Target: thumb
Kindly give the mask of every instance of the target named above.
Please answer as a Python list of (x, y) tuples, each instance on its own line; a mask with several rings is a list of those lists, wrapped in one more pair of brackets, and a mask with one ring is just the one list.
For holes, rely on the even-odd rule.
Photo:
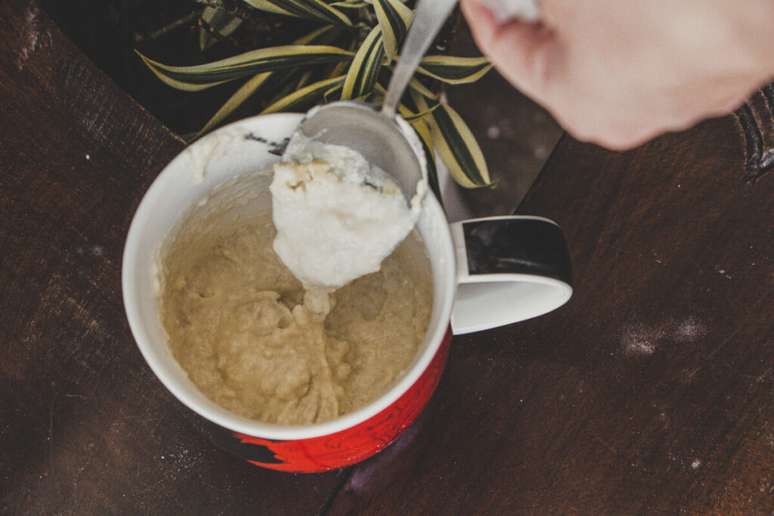
[(523, 92), (539, 102), (544, 103), (549, 92), (550, 78), (556, 66), (559, 47), (553, 33), (549, 29), (538, 23), (528, 23), (514, 19), (501, 24), (497, 22), (493, 13), (482, 4), (482, 0), (462, 0), (461, 6), (477, 45), (506, 79)]

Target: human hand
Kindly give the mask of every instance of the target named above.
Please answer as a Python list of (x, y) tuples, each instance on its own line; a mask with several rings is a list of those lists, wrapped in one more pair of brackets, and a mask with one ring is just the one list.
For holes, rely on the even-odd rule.
[(638, 145), (664, 131), (686, 128), (709, 116), (725, 114), (735, 109), (757, 88), (774, 77), (774, 56), (771, 26), (774, 22), (774, 0), (596, 0), (590, 3), (573, 0), (541, 0), (541, 24), (510, 21), (500, 25), (480, 0), (461, 0), (462, 8), (478, 45), (508, 81), (546, 108), (573, 136), (614, 149), (625, 149)]

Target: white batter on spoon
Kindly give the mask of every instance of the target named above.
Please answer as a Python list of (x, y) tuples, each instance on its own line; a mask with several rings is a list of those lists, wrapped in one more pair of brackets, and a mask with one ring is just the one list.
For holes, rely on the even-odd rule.
[(378, 271), (382, 262), (412, 230), (420, 214), (422, 194), (417, 194), (409, 206), (397, 184), (384, 172), (370, 164), (361, 154), (345, 146), (326, 144), (296, 134), (290, 142), (281, 162), (274, 166), (274, 177), (271, 186), (274, 224), (277, 230), (274, 246), (275, 251), (287, 267), (309, 290), (333, 290), (369, 273)]

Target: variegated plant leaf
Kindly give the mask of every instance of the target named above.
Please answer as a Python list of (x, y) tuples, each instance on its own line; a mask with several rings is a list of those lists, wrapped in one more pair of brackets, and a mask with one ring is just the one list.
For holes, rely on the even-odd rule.
[(412, 127), (418, 135), (425, 154), (429, 185), (439, 202), (443, 203), (435, 160), (436, 159), (431, 129), (424, 120), (418, 119), (411, 122)]
[(291, 12), (287, 11), (278, 6), (275, 2), (272, 2), (268, 0), (244, 0), (244, 2), (252, 7), (262, 11), (288, 16), (296, 16)]
[[(417, 94), (412, 92), (412, 95), (404, 95), (399, 108), (399, 112), (404, 120), (411, 122), (425, 118), (442, 104), (436, 98), (432, 104), (428, 105), (425, 99), (419, 107), (413, 96)], [(374, 91), (376, 94), (377, 104), (383, 100), (387, 90), (387, 88), (378, 82), (374, 86)]]
[(439, 97), (439, 95), (433, 92), (419, 80), (415, 77), (416, 78), (412, 78), (409, 84), (409, 88), (413, 91), (420, 94), (424, 97), (430, 99), (437, 100)]
[(308, 70), (301, 75), (295, 86), (297, 90), (302, 88), (309, 84), (313, 76), (313, 70)]
[(404, 104), (401, 104), (398, 109), (402, 117), (407, 120), (414, 120), (409, 122), (419, 138), (422, 145), (425, 156), (428, 176), (428, 182), (437, 199), (442, 203), (442, 199), (435, 160), (435, 155), (431, 130), (429, 124), (425, 121), (417, 118), (416, 107), (410, 108)]
[(328, 103), (337, 100), (341, 100), (341, 96), (340, 94), (343, 87), (343, 82), (335, 85), (326, 91), (323, 96), (323, 103)]
[(219, 41), (219, 38), (224, 38), (234, 33), (241, 24), (243, 20), (221, 7), (213, 7), (209, 6), (204, 8), (200, 17), (202, 24), (207, 26), (201, 26), (199, 30), (199, 45), (201, 50), (205, 50)]
[(219, 124), (242, 104), (248, 98), (269, 79), (273, 72), (264, 72), (254, 76), (239, 88), (220, 108), (209, 120), (199, 133), (201, 135), (211, 130)]
[[(349, 62), (345, 61), (341, 61), (332, 65), (329, 65), (330, 70), (327, 73), (327, 77), (330, 78), (336, 77), (340, 75), (345, 75), (349, 66)], [(346, 48), (354, 54), (357, 51), (359, 42), (357, 38), (352, 38), (346, 46)]]
[(259, 73), (348, 60), (352, 58), (352, 52), (337, 47), (325, 45), (286, 45), (255, 50), (214, 62), (192, 66), (169, 66), (153, 60), (136, 51), (143, 61), (160, 80), (175, 88), (187, 91), (197, 91), (230, 81)]
[[(273, 81), (272, 94), (263, 104), (262, 109), (297, 91), (302, 87), (297, 87), (299, 81), (305, 73), (301, 70), (294, 71), (288, 71), (284, 73), (275, 73), (274, 76), (275, 81)], [(316, 80), (321, 80), (321, 78)]]
[(346, 76), (343, 75), (335, 78), (318, 81), (298, 90), (293, 93), (275, 101), (260, 113), (263, 114), (307, 108), (315, 102), (323, 98), (330, 89), (341, 85), (345, 80)]
[(316, 42), (322, 41), (326, 43), (330, 42), (329, 40), (335, 39), (336, 31), (335, 32), (334, 27), (329, 25), (330, 26), (324, 26), (313, 31), (297, 39), (292, 43), (295, 45), (307, 45)]
[(344, 100), (354, 99), (363, 97), (371, 93), (383, 63), (384, 53), (384, 47), (382, 43), (382, 29), (377, 25), (370, 32), (353, 58), (348, 70), (341, 97)]
[(463, 57), (439, 55), (430, 55), (422, 59), (420, 66), (417, 71), (421, 74), (441, 81), (448, 84), (465, 84), (475, 82), (485, 75), (492, 67), (488, 60), (483, 57)]
[[(211, 130), (222, 122), (253, 94), (266, 83), (271, 76), (273, 72), (262, 72), (254, 76), (242, 85), (219, 109), (199, 132), (197, 137)], [(333, 26), (325, 26), (309, 33), (297, 39), (294, 44), (304, 45), (325, 38), (332, 30)], [(304, 81), (308, 81), (311, 72), (307, 72), (302, 77), (297, 86), (297, 89), (304, 85)]]
[(393, 60), (397, 59), (401, 46), (410, 25), (413, 19), (413, 11), (400, 0), (372, 0), (373, 6), (379, 25), (382, 30), (385, 52), (389, 59)]
[[(408, 121), (417, 134), (422, 144), (425, 156), (428, 175), (428, 181), (431, 188), (439, 201), (443, 204), (440, 190), (430, 127), (428, 123), (422, 119), (439, 106), (429, 107), (423, 98), (420, 108), (411, 96), (404, 96), (405, 103), (402, 102), (398, 107), (398, 111), (403, 118)], [(378, 97), (386, 95), (386, 88), (378, 82), (374, 86), (374, 91)]]
[(426, 117), (432, 113), (441, 106), (441, 102), (435, 102), (426, 109), (411, 113), (403, 116), (406, 121), (411, 122), (422, 119)]
[[(442, 105), (433, 111), (432, 116), (416, 122), (427, 122), (431, 130), (433, 143), (445, 165), (456, 182), (466, 188), (478, 188), (492, 185), (487, 164), (479, 145), (471, 131), (460, 115), (452, 108), (446, 104)], [(428, 109), (426, 102), (421, 96), (412, 93), (412, 97), (422, 111)]]
[(425, 154), (428, 177), (428, 182), (431, 189), (440, 203), (443, 204), (443, 200), (437, 173), (436, 160), (431, 130), (426, 122), (422, 120), (417, 120), (411, 123), (412, 127), (418, 135)]
[(331, 78), (346, 74), (348, 63), (344, 61), (337, 63), (331, 68), (329, 72), (327, 72), (328, 78)]
[(365, 2), (349, 1), (341, 1), (337, 2), (333, 2), (328, 5), (341, 9), (361, 9), (369, 6), (369, 4)]
[(337, 24), (351, 26), (352, 22), (348, 16), (336, 7), (326, 3), (321, 0), (243, 0), (248, 4), (257, 9), (277, 14), (305, 18), (313, 19), (327, 23)]
[(165, 66), (151, 59), (135, 49), (135, 52), (152, 73), (161, 81), (171, 87), (182, 91), (193, 92), (201, 91), (227, 82), (229, 80), (215, 80), (210, 82), (200, 83), (196, 83), (178, 80), (172, 76), (160, 71), (159, 66)]

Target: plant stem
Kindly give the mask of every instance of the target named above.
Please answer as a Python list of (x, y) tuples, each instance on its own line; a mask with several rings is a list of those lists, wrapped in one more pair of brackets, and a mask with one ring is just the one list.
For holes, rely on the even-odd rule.
[(146, 35), (135, 34), (135, 42), (138, 43), (148, 40), (154, 40), (182, 26), (192, 23), (197, 20), (201, 13), (198, 11), (194, 11), (162, 27), (161, 28)]
[(249, 19), (251, 15), (256, 13), (256, 9), (246, 5), (244, 2), (232, 0), (193, 0), (194, 2), (204, 6), (224, 9), (231, 14), (244, 20)]

